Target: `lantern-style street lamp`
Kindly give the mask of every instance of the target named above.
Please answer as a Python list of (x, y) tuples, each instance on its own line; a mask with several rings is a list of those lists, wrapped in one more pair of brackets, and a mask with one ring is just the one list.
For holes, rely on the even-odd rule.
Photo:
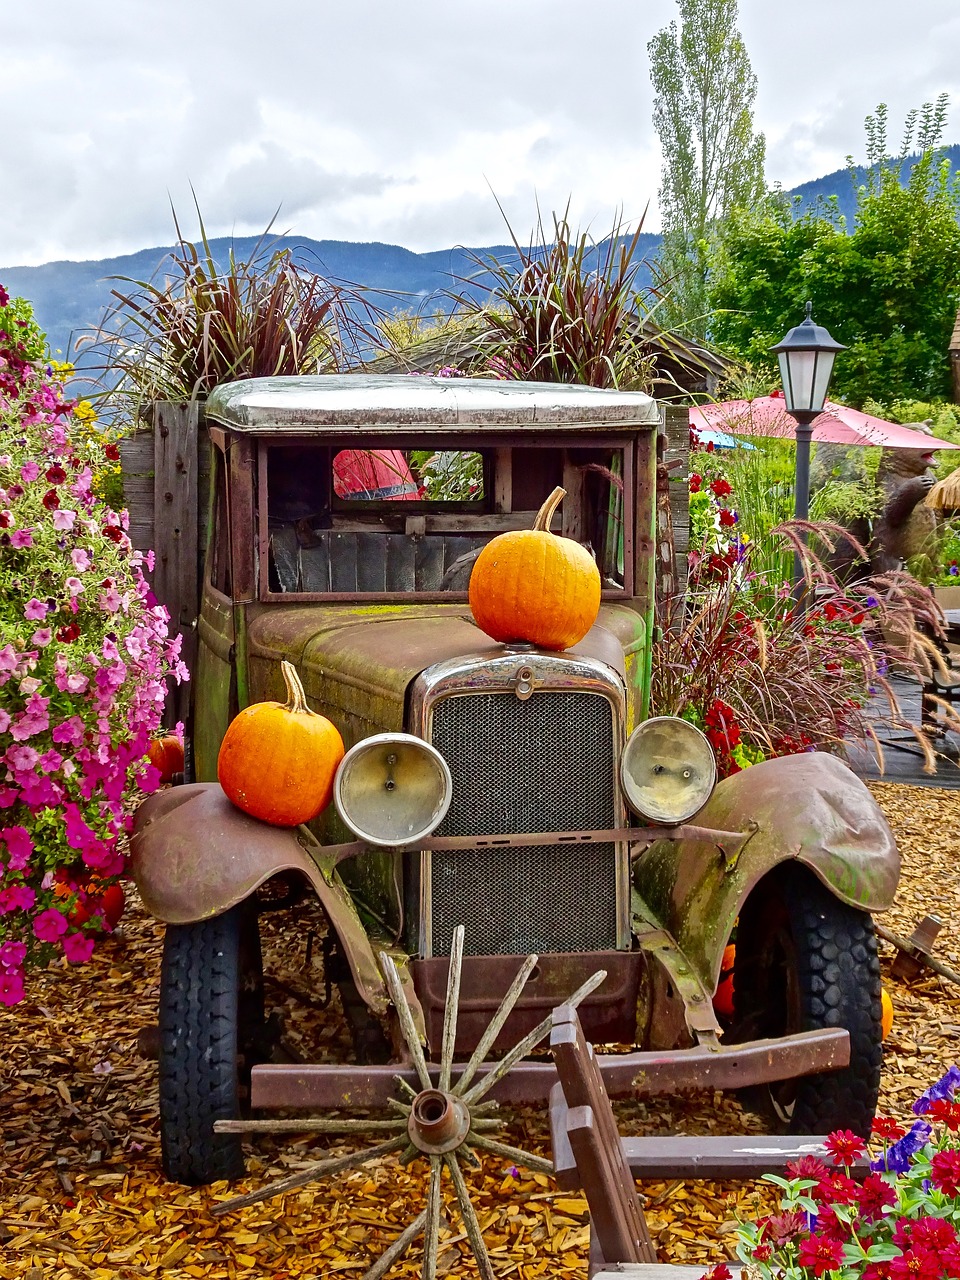
[[(832, 338), (827, 329), (814, 323), (812, 317), (812, 302), (807, 301), (805, 319), (785, 335), (781, 342), (771, 349), (778, 354), (786, 410), (796, 421), (795, 517), (798, 521), (808, 518), (810, 449), (814, 420), (823, 410), (836, 353), (847, 348)], [(799, 554), (795, 560), (795, 587), (803, 578)]]

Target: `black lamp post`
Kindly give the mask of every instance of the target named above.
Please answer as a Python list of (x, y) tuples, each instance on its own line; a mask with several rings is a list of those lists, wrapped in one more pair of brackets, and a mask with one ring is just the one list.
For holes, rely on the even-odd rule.
[[(812, 303), (807, 301), (805, 319), (785, 335), (781, 342), (772, 348), (778, 355), (786, 409), (796, 423), (795, 517), (798, 521), (808, 518), (810, 447), (814, 420), (823, 410), (836, 353), (847, 348), (832, 338), (826, 328), (816, 325), (812, 319)], [(802, 566), (798, 554), (795, 559), (795, 588), (802, 579)]]

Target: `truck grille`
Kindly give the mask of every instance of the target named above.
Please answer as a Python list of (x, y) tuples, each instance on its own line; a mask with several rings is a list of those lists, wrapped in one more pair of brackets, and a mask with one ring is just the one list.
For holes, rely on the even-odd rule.
[[(605, 696), (567, 691), (540, 692), (523, 702), (511, 691), (447, 697), (435, 703), (431, 739), (450, 765), (453, 776), (453, 801), (437, 835), (486, 834), (607, 828), (616, 825), (613, 710)], [(616, 845), (557, 845), (431, 854), (432, 954), (449, 954), (454, 926), (464, 924), (467, 954), (511, 954), (596, 951), (616, 948)]]

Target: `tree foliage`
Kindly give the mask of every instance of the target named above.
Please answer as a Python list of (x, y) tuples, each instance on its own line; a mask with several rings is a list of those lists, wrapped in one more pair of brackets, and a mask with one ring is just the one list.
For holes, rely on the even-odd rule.
[(702, 336), (706, 326), (706, 281), (709, 246), (717, 224), (737, 207), (750, 204), (763, 195), (764, 137), (753, 132), (752, 106), (756, 95), (756, 79), (737, 26), (737, 0), (677, 0), (680, 18), (659, 32), (648, 46), (655, 97), (654, 120), (663, 152), (662, 184), (659, 193), (664, 235), (660, 258), (661, 274), (670, 287), (667, 302), (667, 320)]
[[(949, 396), (950, 377), (947, 348), (960, 298), (960, 189), (948, 163), (937, 152), (945, 121), (946, 100), (945, 96), (908, 115), (900, 156), (888, 156), (886, 109), (882, 106), (867, 121), (867, 179), (859, 186), (854, 224), (849, 229), (833, 202), (824, 202), (815, 210), (801, 214), (797, 206), (776, 192), (754, 207), (733, 212), (712, 252), (709, 289), (712, 339), (752, 364), (774, 366), (769, 349), (802, 317), (803, 303), (812, 298), (816, 320), (850, 348), (837, 359), (831, 390), (833, 398), (859, 406), (869, 399), (886, 402), (907, 398), (932, 399)], [(919, 153), (902, 184), (901, 166), (914, 147)]]

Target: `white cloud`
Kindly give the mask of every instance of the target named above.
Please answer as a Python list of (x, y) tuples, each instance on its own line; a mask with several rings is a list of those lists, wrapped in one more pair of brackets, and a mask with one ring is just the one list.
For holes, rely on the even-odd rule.
[[(171, 200), (189, 223), (194, 187), (210, 234), (259, 232), (279, 205), (278, 227), (316, 238), (394, 241), (415, 249), (503, 241), (506, 231), (489, 188), (498, 194), (518, 235), (527, 234), (537, 210), (563, 209), (569, 196), (574, 221), (608, 225), (616, 207), (635, 219), (656, 196), (660, 173), (658, 141), (652, 127), (646, 43), (677, 12), (673, 0), (591, 0), (421, 0), (403, 7), (384, 0), (272, 0), (139, 0), (134, 6), (94, 0), (82, 7), (48, 0), (41, 23), (20, 8), (4, 19), (4, 73), (0, 81), (0, 119), (17, 124), (0, 131), (0, 263), (16, 265), (129, 251), (172, 240)], [(807, 0), (803, 8), (740, 0), (741, 27), (760, 84), (755, 122), (768, 134), (768, 177), (790, 186), (841, 166), (847, 153), (863, 154), (863, 115), (887, 100), (896, 143), (904, 112), (948, 88), (960, 102), (960, 12), (955, 0), (915, 0), (906, 13), (898, 0)]]

